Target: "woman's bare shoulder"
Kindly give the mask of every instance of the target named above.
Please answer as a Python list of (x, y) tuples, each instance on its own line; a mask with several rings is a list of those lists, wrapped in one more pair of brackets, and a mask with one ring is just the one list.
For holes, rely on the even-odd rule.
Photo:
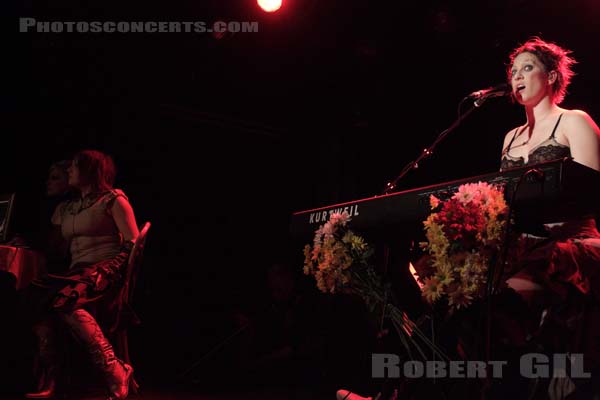
[(595, 126), (597, 125), (590, 115), (586, 111), (577, 109), (567, 109), (563, 110), (563, 118), (562, 116), (563, 123), (570, 124), (584, 124), (590, 126)]

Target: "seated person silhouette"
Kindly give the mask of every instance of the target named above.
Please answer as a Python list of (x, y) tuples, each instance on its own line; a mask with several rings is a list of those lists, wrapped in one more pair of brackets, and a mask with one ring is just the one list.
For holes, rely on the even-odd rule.
[(116, 357), (113, 347), (107, 338), (118, 314), (119, 306), (118, 294), (123, 284), (124, 269), (134, 242), (139, 233), (133, 210), (125, 194), (121, 190), (112, 188), (115, 176), (115, 166), (111, 157), (96, 150), (85, 150), (76, 154), (68, 170), (69, 184), (79, 190), (80, 195), (62, 202), (55, 209), (52, 218), (52, 223), (68, 244), (71, 259), (66, 274), (49, 276), (33, 283), (23, 295), (23, 304), (27, 309), (27, 315), (38, 340), (38, 386), (36, 392), (26, 394), (26, 398), (50, 398), (56, 395), (56, 384), (60, 367), (61, 350), (58, 346), (57, 335), (65, 331), (70, 332), (88, 353), (94, 366), (103, 378), (109, 398), (122, 399), (127, 397), (132, 376), (133, 368)]
[(309, 382), (314, 385), (322, 371), (324, 364), (317, 360), (324, 355), (323, 349), (325, 337), (323, 330), (325, 323), (319, 319), (321, 306), (316, 291), (304, 290), (300, 276), (301, 271), (294, 271), (289, 264), (282, 262), (274, 262), (266, 269), (261, 297), (243, 310), (239, 310), (233, 314), (237, 327), (242, 329), (235, 345), (230, 346), (231, 357), (223, 355), (222, 357), (231, 358), (230, 362), (241, 371), (242, 383), (248, 385), (291, 387)]
[(67, 259), (68, 255), (68, 250), (60, 232), (58, 229), (52, 229), (51, 219), (58, 205), (63, 202), (70, 200), (79, 194), (77, 189), (69, 184), (69, 175), (68, 170), (72, 164), (72, 160), (62, 160), (53, 163), (49, 168), (48, 175), (46, 182), (46, 195), (43, 213), (43, 220), (40, 227), (40, 242), (39, 247), (45, 252), (46, 260), (46, 271), (49, 273), (55, 273), (64, 272), (69, 263)]

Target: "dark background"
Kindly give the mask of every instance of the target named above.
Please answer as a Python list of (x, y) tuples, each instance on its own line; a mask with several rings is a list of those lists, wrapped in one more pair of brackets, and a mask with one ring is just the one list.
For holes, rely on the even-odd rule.
[[(8, 69), (3, 97), (4, 122), (0, 168), (0, 192), (17, 191), (21, 205), (42, 197), (48, 166), (82, 148), (95, 148), (113, 155), (119, 171), (116, 186), (127, 192), (139, 222), (152, 221), (146, 256), (136, 302), (144, 324), (133, 332), (133, 356), (144, 376), (173, 379), (233, 330), (229, 315), (264, 295), (266, 268), (277, 260), (287, 260), (301, 271), (301, 242), (289, 239), (287, 224), (291, 212), (379, 194), (384, 186), (455, 120), (458, 102), (469, 93), (504, 81), (508, 51), (534, 34), (571, 49), (579, 64), (563, 107), (584, 109), (598, 121), (600, 117), (600, 57), (598, 53), (600, 7), (595, 0), (546, 0), (378, 2), (363, 0), (328, 1), (287, 0), (276, 14), (264, 14), (253, 0), (170, 2), (148, 1), (42, 4), (30, 1), (11, 8), (16, 53), (3, 60)], [(443, 142), (433, 156), (399, 182), (402, 189), (495, 171), (499, 166), (500, 149), (505, 132), (525, 120), (520, 108), (505, 99), (490, 99)], [(259, 21), (259, 33), (228, 34), (220, 39), (209, 33), (99, 34), (18, 33), (18, 17), (34, 17), (40, 20)]]

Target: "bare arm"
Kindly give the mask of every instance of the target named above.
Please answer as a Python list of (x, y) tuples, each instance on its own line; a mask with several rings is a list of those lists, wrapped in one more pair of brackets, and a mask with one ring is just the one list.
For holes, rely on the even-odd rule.
[(66, 204), (67, 203), (63, 201), (56, 206), (51, 217), (51, 224), (60, 226), (62, 223), (62, 211)]
[(51, 220), (51, 227), (48, 233), (46, 245), (46, 249), (47, 258), (56, 262), (64, 261), (67, 257), (68, 254), (69, 244), (65, 239), (62, 234), (61, 226), (62, 222), (62, 211), (66, 204), (66, 202), (61, 202), (54, 210)]
[(125, 241), (135, 240), (139, 233), (133, 209), (127, 199), (122, 196), (118, 196), (115, 200), (111, 209), (114, 220)]
[(45, 249), (47, 261), (50, 261), (56, 263), (64, 263), (68, 256), (69, 248), (69, 243), (65, 239), (62, 234), (60, 225), (52, 225), (52, 226), (48, 233), (48, 237), (46, 239)]
[(569, 143), (571, 154), (576, 162), (585, 165), (600, 172), (600, 130), (597, 125), (587, 113), (577, 110), (569, 111), (569, 117), (565, 126), (565, 136)]

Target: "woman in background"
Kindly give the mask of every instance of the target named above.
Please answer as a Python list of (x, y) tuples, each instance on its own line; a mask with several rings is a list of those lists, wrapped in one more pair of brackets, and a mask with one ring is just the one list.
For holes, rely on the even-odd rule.
[(48, 398), (54, 396), (59, 363), (55, 337), (59, 327), (66, 326), (88, 352), (93, 363), (105, 377), (109, 398), (120, 399), (127, 397), (133, 368), (117, 358), (111, 345), (106, 336), (114, 329), (120, 308), (117, 294), (122, 286), (124, 269), (138, 232), (133, 210), (125, 194), (120, 190), (112, 188), (115, 176), (115, 167), (111, 156), (93, 150), (85, 150), (76, 154), (68, 171), (68, 183), (79, 191), (80, 195), (59, 204), (53, 213), (52, 223), (60, 232), (68, 244), (70, 259), (69, 271), (63, 276), (52, 275), (34, 284), (45, 293), (43, 304), (44, 313), (35, 326), (34, 330), (38, 338), (41, 375), (37, 392), (26, 394), (27, 398)]
[(71, 160), (62, 160), (53, 163), (50, 167), (48, 173), (48, 177), (46, 183), (46, 194), (51, 204), (54, 203), (49, 218), (50, 219), (57, 205), (61, 202), (67, 200), (67, 197), (72, 194), (72, 188), (69, 184), (69, 175), (68, 170), (71, 166), (72, 162)]

